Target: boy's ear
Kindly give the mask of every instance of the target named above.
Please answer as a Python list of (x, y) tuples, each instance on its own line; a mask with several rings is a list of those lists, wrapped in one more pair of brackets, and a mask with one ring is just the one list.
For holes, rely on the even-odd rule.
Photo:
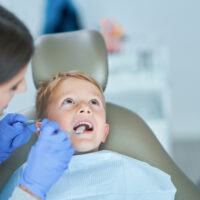
[(104, 136), (101, 142), (104, 143), (105, 143), (107, 137), (109, 132), (109, 124), (106, 123), (105, 126)]

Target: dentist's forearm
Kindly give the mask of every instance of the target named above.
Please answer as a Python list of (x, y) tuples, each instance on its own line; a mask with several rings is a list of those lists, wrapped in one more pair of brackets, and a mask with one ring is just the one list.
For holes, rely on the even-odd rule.
[(28, 193), (35, 198), (35, 199), (40, 200), (40, 198), (34, 194), (25, 187), (21, 185), (19, 185), (19, 189), (20, 188), (26, 192)]
[(36, 200), (37, 198), (32, 195), (19, 187), (16, 187), (12, 194), (12, 196), (8, 199), (11, 200)]

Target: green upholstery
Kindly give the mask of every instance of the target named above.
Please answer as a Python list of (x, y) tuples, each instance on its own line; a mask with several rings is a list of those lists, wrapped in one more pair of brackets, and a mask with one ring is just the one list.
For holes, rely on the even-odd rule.
[[(84, 30), (68, 33), (56, 34), (43, 36), (37, 41), (35, 54), (32, 59), (32, 66), (34, 81), (37, 88), (41, 80), (48, 80), (51, 76), (60, 71), (79, 70), (83, 71), (93, 76), (102, 86), (105, 90), (108, 76), (108, 66), (106, 48), (102, 37), (98, 32), (88, 30)], [(200, 200), (200, 193), (196, 187), (181, 171), (174, 163), (162, 147), (152, 132), (143, 120), (134, 113), (122, 107), (107, 102), (107, 120), (110, 125), (110, 132), (107, 140), (105, 144), (101, 146), (101, 149), (107, 149), (115, 151), (146, 162), (162, 170), (171, 175), (172, 180), (177, 189), (176, 200)], [(6, 161), (0, 165), (1, 180), (0, 184), (0, 188), (2, 188), (8, 178), (17, 167), (24, 162), (31, 146), (37, 138), (34, 135), (29, 143), (20, 148)], [(34, 113), (34, 108), (31, 110), (25, 111), (24, 114), (29, 117), (33, 117)]]

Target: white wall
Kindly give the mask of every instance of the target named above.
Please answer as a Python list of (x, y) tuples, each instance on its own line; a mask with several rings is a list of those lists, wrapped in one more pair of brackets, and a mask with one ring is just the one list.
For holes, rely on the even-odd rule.
[[(1, 0), (0, 4), (4, 6), (8, 9), (13, 12), (27, 25), (31, 32), (35, 40), (40, 35), (41, 31), (41, 27), (44, 19), (43, 17), (44, 17), (42, 13), (44, 9), (45, 1), (37, 0), (27, 0), (29, 1), (23, 0), (16, 0), (18, 1), (12, 0)], [(25, 109), (29, 107), (35, 103), (35, 93), (36, 91), (33, 82), (31, 68), (29, 64), (29, 66), (26, 74), (27, 86), (28, 84), (28, 89), (25, 93), (16, 95), (14, 97), (10, 103), (7, 112), (16, 112), (19, 110)]]
[[(175, 137), (182, 138), (200, 138), (200, 126), (198, 122), (200, 121), (200, 87), (199, 89), (200, 81), (199, 75), (200, 73), (200, 61), (199, 57), (200, 49), (200, 14), (199, 9), (200, 5), (200, 1), (196, 0), (166, 0), (164, 1), (156, 0), (80, 0), (74, 0), (80, 10), (86, 25), (94, 23), (103, 17), (116, 19), (125, 29), (129, 33), (145, 33), (157, 39), (169, 47), (171, 60), (170, 61), (170, 83), (172, 94), (172, 130)], [(44, 1), (38, 0), (1, 0), (1, 4), (5, 5), (9, 9), (16, 13), (27, 25), (29, 27), (35, 38), (39, 35), (43, 18)], [(10, 105), (10, 110), (16, 110), (16, 108), (26, 107), (34, 102), (34, 93), (35, 91), (32, 82), (30, 68), (27, 75), (29, 90), (27, 93), (15, 98)]]
[(4, 6), (9, 10), (13, 12), (27, 25), (34, 37), (35, 39), (39, 35), (41, 31), (41, 27), (44, 19), (44, 17), (42, 13), (43, 12), (45, 8), (44, 8), (46, 0), (23, 0), (1, 0), (0, 3), (0, 4)]
[(105, 1), (107, 0), (75, 0), (75, 1), (81, 10), (87, 24), (93, 23), (103, 17), (109, 17), (115, 19), (125, 27), (125, 30), (129, 33), (145, 33), (156, 38), (162, 43), (168, 46), (170, 53), (170, 70), (169, 79), (172, 97), (172, 130), (175, 137), (182, 138), (200, 138), (200, 127), (199, 123), (200, 119), (200, 86), (200, 80), (199, 76), (200, 72), (200, 61), (199, 57), (200, 51), (200, 14), (199, 9), (200, 5), (200, 1), (196, 0), (167, 0), (163, 1), (157, 0), (125, 0), (121, 1), (113, 0)]

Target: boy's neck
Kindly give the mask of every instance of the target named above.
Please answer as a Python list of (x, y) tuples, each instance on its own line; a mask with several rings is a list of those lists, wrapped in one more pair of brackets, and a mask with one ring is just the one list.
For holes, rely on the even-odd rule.
[(97, 148), (90, 151), (84, 152), (79, 152), (75, 151), (74, 155), (80, 155), (90, 153), (99, 151), (99, 150), (98, 146)]

